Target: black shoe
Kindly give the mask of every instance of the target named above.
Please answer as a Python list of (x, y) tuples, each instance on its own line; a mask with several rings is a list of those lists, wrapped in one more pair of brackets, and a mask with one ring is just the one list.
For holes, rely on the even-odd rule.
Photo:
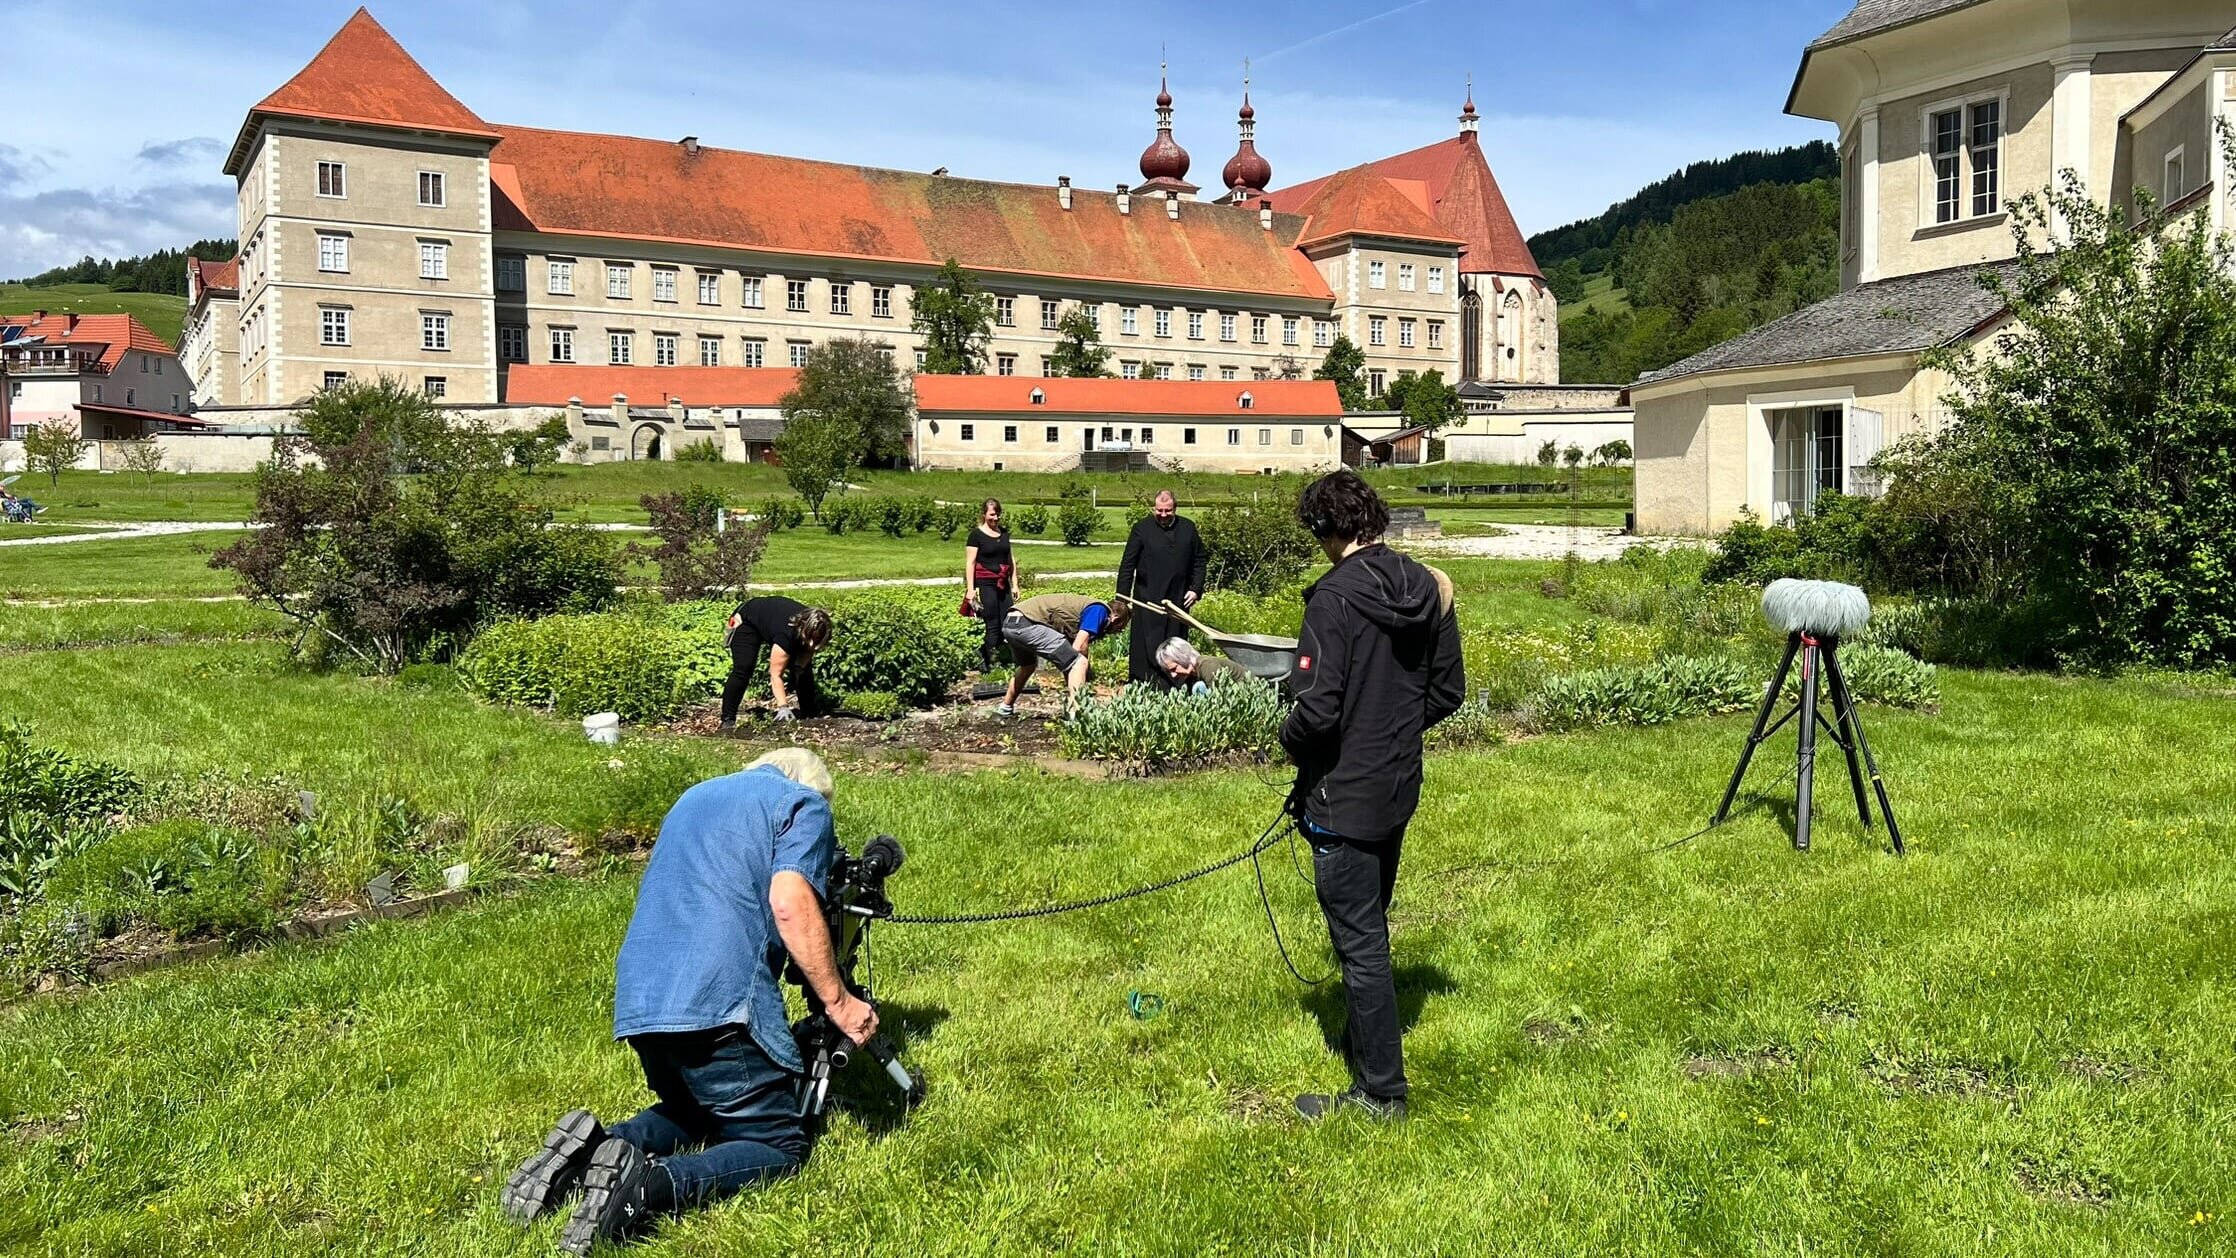
[(542, 1149), (522, 1163), (505, 1185), (501, 1195), (501, 1208), (507, 1219), (524, 1225), (553, 1209), (576, 1190), (589, 1164), (592, 1151), (606, 1138), (602, 1126), (588, 1110), (576, 1109), (563, 1116), (547, 1137)]
[(599, 1240), (622, 1242), (649, 1230), (672, 1204), (673, 1189), (666, 1170), (655, 1165), (648, 1155), (625, 1141), (609, 1137), (595, 1149), (583, 1179), (583, 1195), (561, 1234), (560, 1248), (569, 1255), (586, 1256)]
[(1306, 1094), (1298, 1096), (1294, 1103), (1298, 1112), (1307, 1119), (1317, 1120), (1345, 1109), (1355, 1109), (1367, 1116), (1382, 1121), (1403, 1121), (1409, 1114), (1405, 1097), (1380, 1098), (1354, 1087), (1339, 1094)]

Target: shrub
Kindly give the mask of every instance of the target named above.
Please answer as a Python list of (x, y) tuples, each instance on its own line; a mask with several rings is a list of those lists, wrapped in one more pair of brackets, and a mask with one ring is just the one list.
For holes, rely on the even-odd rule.
[(869, 691), (847, 693), (838, 705), (841, 711), (862, 719), (878, 721), (890, 721), (900, 716), (905, 707), (899, 696), (889, 692)]
[(1020, 530), (1030, 536), (1039, 536), (1045, 533), (1050, 521), (1050, 513), (1043, 504), (1027, 504), (1016, 512), (1016, 520)]
[(974, 517), (968, 507), (960, 503), (941, 501), (934, 510), (932, 524), (937, 530), (942, 541), (953, 541), (956, 535), (972, 523)]
[(920, 535), (929, 530), (938, 518), (938, 509), (929, 497), (918, 495), (902, 499), (902, 517), (907, 530)]
[[(1913, 709), (1937, 708), (1940, 695), (1937, 668), (1893, 647), (1856, 643), (1843, 643), (1837, 654), (1852, 697), (1858, 702)], [(1789, 697), (1799, 692), (1799, 669), (1789, 676), (1786, 691)]]
[(1296, 520), (1296, 507), (1302, 481), (1290, 481), (1242, 500), (1219, 502), (1203, 515), (1198, 524), (1207, 555), (1207, 584), (1214, 589), (1231, 589), (1262, 596), (1295, 584), (1321, 548)]
[(649, 559), (659, 566), (661, 593), (671, 602), (698, 599), (713, 593), (743, 591), (766, 546), (771, 527), (765, 520), (726, 527), (724, 498), (716, 491), (695, 488), (679, 494), (645, 495), (639, 501), (649, 515), (658, 546), (630, 543), (627, 551), (633, 559)]
[(820, 519), (827, 531), (835, 535), (842, 535), (848, 532), (858, 532), (878, 524), (878, 509), (875, 504), (876, 500), (843, 496), (825, 502)]
[(58, 863), (105, 834), (110, 818), (127, 810), (142, 796), (141, 783), (122, 768), (71, 756), (33, 743), (26, 725), (0, 721), (0, 896), (35, 896)]
[(1829, 493), (1820, 495), (1813, 510), (1787, 525), (1765, 526), (1749, 512), (1719, 535), (1717, 554), (1702, 573), (1707, 582), (1737, 582), (1759, 586), (1786, 577), (1833, 580), (1875, 585), (1871, 551), (1868, 500)]
[(939, 594), (934, 600), (898, 598), (884, 593), (843, 598), (833, 610), (835, 629), (831, 643), (818, 653), (815, 670), (819, 684), (841, 693), (887, 692), (912, 705), (925, 706), (938, 700), (971, 670), (983, 632), (975, 622), (956, 617), (951, 595)]
[[(504, 623), (488, 629), (458, 661), (458, 679), (471, 692), (491, 702), (549, 709), (562, 717), (611, 710), (632, 723), (663, 718), (707, 693), (699, 647), (694, 635), (644, 614), (618, 612)], [(716, 631), (712, 641), (718, 649), (722, 638)]]
[(1063, 503), (1057, 514), (1057, 525), (1064, 544), (1068, 546), (1086, 546), (1100, 525), (1101, 517), (1099, 510), (1090, 503), (1079, 499), (1069, 499)]
[(907, 529), (907, 504), (903, 498), (887, 496), (868, 500), (866, 504), (867, 512), (880, 531), (892, 538), (900, 538)]
[(807, 512), (797, 498), (773, 497), (758, 505), (754, 513), (758, 520), (766, 523), (772, 532), (798, 528), (804, 521)]
[(1131, 685), (1109, 700), (1085, 699), (1058, 731), (1065, 754), (1078, 758), (1111, 760), (1150, 768), (1197, 762), (1238, 753), (1267, 758), (1279, 752), (1278, 734), (1287, 710), (1274, 686), (1252, 683), (1215, 686), (1202, 695)]
[(1674, 657), (1650, 664), (1592, 669), (1548, 680), (1533, 697), (1531, 719), (1536, 728), (1550, 732), (1621, 724), (1650, 725), (1687, 717), (1745, 710), (1760, 700), (1765, 685), (1750, 666), (1737, 659), (1713, 657)]
[(1928, 598), (1907, 602), (1875, 601), (1870, 622), (1853, 641), (1891, 647), (1928, 662), (1965, 667), (2048, 666), (2054, 663), (2044, 609), (2034, 600), (2008, 605), (1984, 598)]
[(710, 464), (723, 462), (723, 451), (719, 439), (709, 438), (677, 446), (674, 453), (674, 460), (683, 463)]

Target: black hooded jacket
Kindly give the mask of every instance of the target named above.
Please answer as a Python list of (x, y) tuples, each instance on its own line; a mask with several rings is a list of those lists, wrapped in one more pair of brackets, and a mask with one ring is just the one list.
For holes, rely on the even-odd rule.
[(1281, 742), (1297, 765), (1304, 818), (1321, 829), (1357, 841), (1383, 841), (1401, 836), (1417, 806), (1422, 784), (1422, 733), (1457, 710), (1466, 695), (1458, 628), (1448, 582), (1433, 570), (1377, 543), (1353, 552), (1307, 590), (1298, 661), (1290, 681), (1296, 702), (1281, 731)]

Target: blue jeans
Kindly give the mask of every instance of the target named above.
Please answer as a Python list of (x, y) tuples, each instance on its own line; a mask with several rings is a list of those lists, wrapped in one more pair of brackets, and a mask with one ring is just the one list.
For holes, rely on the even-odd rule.
[[(810, 1142), (797, 1110), (797, 1078), (774, 1063), (741, 1026), (682, 1033), (644, 1034), (628, 1039), (659, 1102), (607, 1132), (661, 1160), (673, 1179), (677, 1209), (709, 1204), (761, 1181), (795, 1172), (805, 1161)], [(677, 1152), (701, 1146), (701, 1152)]]

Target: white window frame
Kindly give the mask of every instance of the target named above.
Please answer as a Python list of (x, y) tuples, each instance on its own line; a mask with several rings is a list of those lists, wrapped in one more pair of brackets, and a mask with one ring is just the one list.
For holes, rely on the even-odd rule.
[(344, 386), (348, 381), (349, 377), (347, 372), (337, 371), (323, 371), (321, 389), (328, 390)]
[(1120, 378), (1125, 379), (1139, 379), (1141, 375), (1141, 362), (1134, 360), (1123, 360), (1120, 365)]
[(633, 291), (633, 264), (619, 264), (608, 262), (604, 264), (606, 279), (606, 295), (609, 300), (631, 300)]
[[(1919, 230), (1947, 229), (1977, 220), (1992, 221), (2003, 214), (2002, 193), (2010, 133), (2010, 88), (2005, 87), (1942, 99), (1922, 107), (1919, 116), (1920, 177), (1918, 183), (1917, 221)], [(1974, 185), (1977, 172), (1977, 150), (1974, 145), (1975, 109), (1988, 103), (1997, 106), (1998, 139), (1994, 147), (1995, 188), (1993, 204), (1985, 211), (1974, 212)], [(1939, 218), (1939, 168), (1937, 164), (1935, 122), (1936, 116), (1957, 113), (1956, 186), (1954, 213), (1947, 219)]]
[(447, 266), (448, 242), (419, 240), (420, 278), (424, 280), (448, 280)]
[(996, 311), (996, 325), (1003, 327), (1015, 327), (1015, 300), (1014, 296), (997, 295), (995, 299)]
[(851, 316), (851, 294), (853, 285), (851, 281), (833, 280), (828, 283), (829, 293), (828, 309), (832, 316)]
[(448, 313), (422, 311), (422, 350), (429, 352), (448, 352), (450, 348), (450, 317)]
[(809, 281), (805, 279), (786, 279), (786, 311), (793, 313), (805, 313), (808, 309), (808, 299)]
[(1416, 290), (1416, 275), (1414, 263), (1399, 263), (1398, 268), (1398, 287), (1399, 291), (1411, 292)]
[(674, 303), (679, 300), (679, 269), (672, 267), (653, 266), (652, 270), (653, 282), (653, 301)]
[(996, 354), (996, 375), (1001, 376), (1015, 376), (1016, 370), (1017, 355), (1013, 353)]
[(1132, 306), (1122, 306), (1121, 311), (1121, 333), (1128, 335), (1138, 335), (1138, 307)]
[(1221, 312), (1220, 317), (1220, 334), (1219, 339), (1223, 342), (1234, 342), (1237, 338), (1237, 315), (1231, 312)]
[(552, 295), (574, 295), (573, 278), (574, 261), (570, 259), (547, 259), (547, 294)]
[(1334, 337), (1334, 324), (1332, 320), (1316, 319), (1312, 321), (1312, 345), (1316, 348), (1331, 348)]
[(745, 337), (741, 343), (741, 366), (749, 368), (763, 368), (766, 364), (766, 338), (754, 337)]
[(871, 287), (871, 318), (893, 318), (892, 302), (894, 289), (892, 285), (873, 285)]
[(1282, 320), (1282, 345), (1293, 347), (1300, 345), (1299, 332), (1299, 318), (1295, 316), (1284, 316)]
[(346, 199), (347, 195), (346, 162), (321, 160), (316, 165), (316, 195), (323, 198)]
[(549, 361), (556, 363), (572, 363), (576, 362), (574, 350), (574, 328), (555, 327), (548, 329), (547, 344), (549, 352)]
[(1369, 338), (1368, 342), (1370, 347), (1381, 347), (1387, 344), (1387, 318), (1383, 316), (1370, 316), (1368, 321), (1369, 333)]
[(1416, 340), (1416, 320), (1409, 318), (1400, 318), (1398, 322), (1399, 334), (1399, 348), (1414, 348)]
[(2171, 205), (2191, 190), (2186, 186), (2186, 145), (2178, 145), (2167, 152), (2162, 162), (2162, 205)]
[(717, 271), (698, 270), (696, 274), (698, 305), (716, 306), (720, 304), (720, 291), (721, 273)]
[(341, 233), (319, 232), (318, 237), (318, 270), (322, 273), (347, 274), (349, 270), (349, 235)]
[(1187, 379), (1192, 382), (1200, 382), (1206, 379), (1207, 365), (1199, 363), (1192, 363), (1187, 365)]
[(1204, 322), (1203, 311), (1189, 311), (1186, 317), (1187, 339), (1200, 341), (1204, 339)]
[(1251, 343), (1263, 345), (1269, 343), (1269, 321), (1268, 316), (1261, 314), (1252, 314), (1251, 319)]
[(320, 345), (325, 346), (337, 346), (346, 347), (351, 344), (351, 309), (346, 307), (322, 307), (320, 313)]
[(1426, 291), (1431, 294), (1441, 294), (1445, 292), (1445, 271), (1443, 267), (1438, 265), (1427, 266)]
[(1239, 379), (1239, 368), (1231, 364), (1220, 366), (1219, 379), (1225, 381), (1231, 381)]
[(634, 365), (634, 344), (633, 331), (609, 329), (608, 333), (609, 345), (608, 365)]
[(654, 332), (654, 366), (678, 366), (680, 362), (680, 334)]
[(708, 335), (702, 334), (697, 337), (699, 348), (699, 366), (720, 366), (722, 338), (717, 335)]
[[(420, 170), (418, 174), (418, 206), (432, 208), (447, 208), (445, 173), (440, 171)], [(429, 198), (430, 188), (433, 194), (433, 199)]]
[(764, 276), (741, 276), (741, 308), (764, 309)]
[(1443, 336), (1444, 320), (1427, 320), (1426, 324), (1427, 332), (1427, 347), (1431, 349), (1443, 349)]
[(787, 341), (788, 351), (788, 365), (795, 369), (804, 367), (812, 342), (798, 340)]
[(1386, 266), (1384, 262), (1379, 260), (1370, 260), (1368, 264), (1368, 285), (1370, 289), (1380, 290), (1387, 288)]
[(1173, 364), (1166, 362), (1159, 362), (1154, 365), (1154, 378), (1158, 380), (1171, 380)]
[(441, 400), (447, 396), (447, 376), (423, 376), (422, 391), (423, 396), (430, 400)]
[(1040, 300), (1041, 322), (1041, 330), (1048, 331), (1057, 330), (1061, 317), (1061, 306), (1059, 301), (1045, 298)]
[(1167, 308), (1157, 308), (1153, 314), (1154, 335), (1163, 338), (1169, 338), (1171, 334), (1171, 310)]

